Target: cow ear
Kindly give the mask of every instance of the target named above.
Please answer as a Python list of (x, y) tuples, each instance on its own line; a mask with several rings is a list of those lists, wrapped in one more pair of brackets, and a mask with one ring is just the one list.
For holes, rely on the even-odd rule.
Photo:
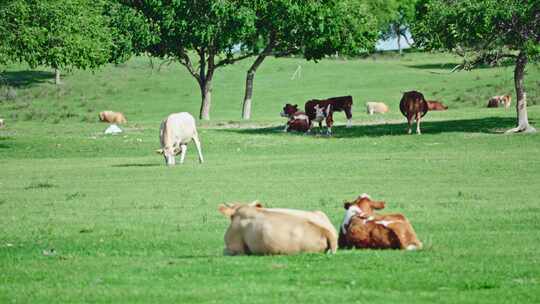
[(370, 201), (370, 204), (372, 208), (377, 209), (384, 209), (385, 207), (385, 202), (383, 201)]
[(349, 202), (344, 202), (344, 209), (348, 210), (352, 204)]
[(235, 211), (232, 207), (221, 204), (218, 208), (219, 212), (228, 217), (231, 217), (235, 212)]
[(163, 154), (164, 153), (163, 149), (158, 149), (154, 151), (158, 154)]

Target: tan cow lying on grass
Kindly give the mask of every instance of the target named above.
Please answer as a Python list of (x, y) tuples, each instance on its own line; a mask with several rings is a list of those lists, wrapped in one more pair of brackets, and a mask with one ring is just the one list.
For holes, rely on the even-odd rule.
[(290, 209), (280, 209), (264, 208), (258, 201), (250, 204), (228, 204), (219, 206), (220, 212), (231, 219), (231, 223), (225, 234), (225, 248), (224, 253), (228, 255), (235, 255), (254, 254), (258, 255), (273, 254), (295, 254), (303, 252), (313, 253), (329, 251), (334, 254), (337, 249), (337, 234), (334, 227), (326, 215), (319, 211), (306, 211)]
[(433, 111), (444, 111), (448, 109), (448, 106), (445, 106), (442, 102), (431, 100), (427, 100), (428, 108), (428, 110)]
[(127, 123), (127, 120), (123, 113), (119, 112), (109, 111), (103, 111), (99, 113), (99, 120), (102, 122), (113, 123), (118, 124)]
[(415, 231), (404, 215), (400, 214), (395, 214), (379, 215), (374, 213), (373, 209), (383, 209), (386, 204), (382, 201), (373, 201), (368, 194), (363, 194), (351, 203), (347, 202), (343, 205), (346, 210), (345, 216), (342, 224), (340, 228), (339, 243), (339, 248), (361, 248), (384, 249), (399, 249), (414, 250), (422, 248), (422, 244), (417, 238)]
[(385, 103), (381, 102), (366, 102), (366, 108), (367, 114), (372, 115), (375, 113), (387, 113), (389, 109), (388, 110), (388, 106)]

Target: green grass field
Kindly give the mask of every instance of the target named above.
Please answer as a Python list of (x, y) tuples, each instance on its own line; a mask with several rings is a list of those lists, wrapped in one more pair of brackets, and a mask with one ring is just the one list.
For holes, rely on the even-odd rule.
[[(151, 69), (147, 58), (137, 58), (122, 66), (109, 66), (95, 72), (75, 71), (67, 74), (61, 87), (54, 87), (48, 70), (28, 71), (23, 66), (11, 66), (4, 75), (15, 90), (16, 99), (0, 101), (0, 118), (6, 118), (7, 127), (0, 130), (0, 303), (70, 303), (74, 302), (141, 303), (528, 303), (540, 302), (540, 135), (505, 135), (501, 132), (515, 125), (515, 109), (484, 109), (489, 95), (513, 94), (513, 67), (484, 68), (469, 72), (448, 73), (459, 60), (449, 55), (412, 53), (402, 58), (389, 55), (357, 60), (325, 60), (312, 64), (298, 59), (268, 59), (256, 75), (252, 122), (239, 122), (245, 72), (250, 61), (217, 71), (210, 122), (200, 122), (199, 131), (206, 163), (198, 165), (194, 146), (189, 146), (185, 165), (168, 168), (154, 150), (159, 148), (158, 130), (161, 119), (171, 112), (187, 111), (197, 114), (201, 97), (193, 79), (177, 64)], [(311, 254), (291, 256), (223, 256), (223, 236), (229, 221), (217, 211), (218, 203), (259, 200), (267, 206), (323, 210), (337, 227), (343, 216), (343, 202), (365, 192), (387, 202), (386, 212), (402, 212), (409, 218), (426, 249), (416, 252), (367, 250), (338, 251), (337, 255)], [(333, 138), (281, 133), (284, 120), (277, 115), (286, 101), (302, 105), (307, 99), (352, 94), (355, 104), (352, 129), (344, 129), (345, 115), (338, 113)], [(425, 118), (421, 136), (405, 134), (405, 120), (397, 110), (401, 93), (415, 88), (429, 99), (440, 99), (451, 108), (445, 112), (430, 112)], [(530, 65), (526, 79), (531, 124), (540, 127), (540, 97), (540, 68)], [(102, 134), (107, 125), (97, 122), (97, 112), (107, 109), (124, 111), (129, 121), (123, 135), (107, 136)], [(367, 100), (381, 100), (390, 105), (390, 114), (367, 116), (363, 104)], [(301, 77), (290, 79), (300, 64)]]

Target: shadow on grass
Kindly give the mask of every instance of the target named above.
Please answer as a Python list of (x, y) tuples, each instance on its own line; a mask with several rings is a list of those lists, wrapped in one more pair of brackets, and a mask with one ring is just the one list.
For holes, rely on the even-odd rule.
[(50, 72), (42, 71), (30, 71), (6, 71), (0, 74), (0, 78), (6, 82), (9, 86), (18, 87), (24, 87), (36, 84), (45, 82), (54, 78), (54, 73)]
[[(515, 126), (516, 121), (514, 118), (496, 117), (488, 117), (486, 118), (472, 119), (425, 122), (421, 122), (421, 129), (423, 134), (434, 134), (454, 132), (499, 134), (508, 129)], [(380, 124), (356, 126), (349, 128), (343, 126), (333, 127), (333, 138), (369, 137), (373, 137), (397, 135), (407, 135), (407, 123), (393, 123), (391, 124)], [(278, 127), (273, 127), (249, 129), (224, 129), (223, 131), (245, 134), (263, 134), (276, 135), (283, 134), (281, 125)], [(317, 127), (314, 134), (317, 134)], [(416, 128), (414, 123), (413, 130)]]
[(134, 163), (130, 164), (119, 164), (111, 165), (111, 167), (125, 168), (130, 167), (154, 167), (161, 166), (161, 164), (153, 163)]

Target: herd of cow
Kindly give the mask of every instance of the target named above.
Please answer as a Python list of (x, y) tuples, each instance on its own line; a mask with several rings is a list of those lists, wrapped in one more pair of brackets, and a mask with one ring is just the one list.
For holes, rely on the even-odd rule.
[[(378, 214), (373, 211), (385, 208), (385, 202), (372, 200), (368, 194), (362, 194), (353, 201), (344, 203), (345, 215), (338, 234), (326, 214), (320, 211), (308, 211), (279, 208), (266, 208), (258, 202), (247, 204), (236, 203), (220, 205), (218, 210), (230, 219), (230, 224), (225, 234), (225, 254), (231, 255), (254, 254), (292, 254), (304, 252), (336, 252), (338, 248), (342, 249), (359, 248), (416, 250), (422, 248), (422, 244), (418, 239), (412, 226), (403, 214)], [(316, 99), (307, 101), (303, 112), (299, 110), (297, 105), (286, 104), (280, 115), (288, 119), (284, 131), (310, 132), (314, 122), (318, 123), (320, 131), (324, 120), (327, 128), (327, 134), (331, 135), (333, 123), (333, 112), (344, 112), (347, 119), (347, 127), (351, 126), (353, 100), (351, 96), (343, 96), (320, 100)], [(163, 155), (167, 165), (176, 165), (175, 156), (180, 154), (180, 163), (183, 163), (189, 142), (194, 141), (199, 157), (199, 163), (204, 162), (195, 121), (192, 115), (186, 112), (169, 114), (162, 122), (160, 128), (160, 141), (161, 147), (157, 152)], [(416, 132), (421, 135), (420, 126), (421, 119), (429, 110), (445, 110), (449, 108), (437, 101), (426, 101), (422, 93), (415, 91), (404, 92), (399, 105), (401, 113), (408, 119), (408, 134), (412, 133), (412, 123), (416, 120)], [(121, 112), (104, 111), (98, 114), (100, 121), (120, 124), (128, 121)], [(368, 102), (365, 107), (368, 114), (388, 112), (388, 106), (381, 102)], [(488, 107), (510, 106), (511, 99), (509, 95), (491, 97), (488, 103)]]
[[(304, 111), (300, 111), (297, 104), (285, 104), (280, 115), (288, 119), (284, 131), (310, 132), (314, 122), (318, 123), (320, 129), (322, 129), (322, 121), (326, 121), (327, 134), (331, 136), (331, 129), (333, 125), (333, 113), (344, 111), (347, 118), (347, 127), (351, 126), (353, 100), (351, 96), (343, 96), (339, 97), (334, 97), (322, 100), (315, 99), (305, 102)], [(421, 134), (420, 126), (421, 118), (425, 116), (428, 111), (443, 111), (449, 108), (439, 101), (430, 100), (426, 100), (423, 94), (417, 91), (410, 91), (404, 93), (400, 101), (399, 108), (401, 113), (407, 118), (408, 126), (408, 133), (412, 134), (412, 123), (416, 120), (416, 130), (417, 134)], [(511, 105), (511, 95), (503, 95), (499, 96), (494, 96), (489, 99), (487, 107), (491, 108), (504, 106), (507, 110)], [(366, 110), (369, 115), (377, 113), (387, 113), (389, 108), (385, 103), (371, 101), (366, 103)]]
[[(286, 103), (280, 115), (284, 117), (288, 118), (284, 131), (310, 132), (314, 122), (318, 123), (320, 129), (322, 129), (322, 121), (325, 121), (327, 129), (326, 133), (331, 136), (331, 129), (333, 125), (333, 113), (344, 111), (347, 118), (347, 127), (351, 126), (353, 100), (351, 96), (342, 96), (340, 97), (334, 97), (323, 100), (316, 99), (307, 101), (304, 108), (305, 112), (299, 110), (297, 105)], [(412, 133), (411, 126), (413, 121), (416, 120), (417, 127), (416, 132), (421, 135), (420, 126), (421, 118), (430, 110), (445, 110), (449, 108), (438, 101), (425, 100), (422, 93), (415, 91), (405, 92), (400, 102), (400, 111), (407, 119), (409, 128), (408, 133)], [(382, 102), (366, 102), (366, 110), (369, 115), (376, 113), (384, 113), (388, 112), (388, 106)]]

